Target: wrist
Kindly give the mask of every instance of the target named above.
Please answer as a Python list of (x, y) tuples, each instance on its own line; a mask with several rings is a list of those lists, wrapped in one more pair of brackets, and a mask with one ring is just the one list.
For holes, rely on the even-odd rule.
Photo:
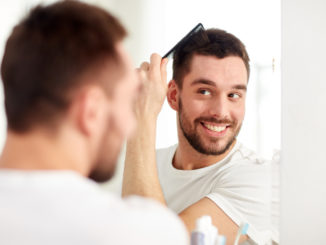
[(145, 113), (143, 114), (136, 114), (137, 126), (138, 127), (156, 127), (158, 116), (159, 113)]

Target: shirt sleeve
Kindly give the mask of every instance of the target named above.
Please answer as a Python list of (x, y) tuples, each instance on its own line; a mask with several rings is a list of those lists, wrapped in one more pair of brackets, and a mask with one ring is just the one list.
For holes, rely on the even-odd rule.
[(258, 163), (254, 163), (250, 161), (241, 161), (225, 168), (216, 178), (216, 181), (212, 190), (206, 197), (210, 199), (214, 202), (239, 226), (243, 223), (249, 223), (248, 235), (252, 244), (270, 244), (272, 239), (271, 212), (271, 198), (272, 192), (271, 173), (271, 166), (270, 162)]

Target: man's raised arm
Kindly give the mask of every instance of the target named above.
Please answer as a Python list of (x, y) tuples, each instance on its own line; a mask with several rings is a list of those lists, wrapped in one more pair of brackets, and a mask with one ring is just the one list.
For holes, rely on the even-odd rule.
[(151, 54), (150, 63), (144, 62), (138, 70), (139, 76), (142, 82), (142, 91), (135, 105), (135, 113), (138, 121), (134, 136), (127, 142), (127, 148), (123, 181), (122, 196), (133, 195), (138, 195), (155, 199), (165, 205), (165, 201), (158, 177), (156, 162), (155, 144), (156, 138), (156, 130), (157, 118), (165, 99), (167, 90), (167, 73), (166, 71), (167, 59), (163, 59), (157, 54)]

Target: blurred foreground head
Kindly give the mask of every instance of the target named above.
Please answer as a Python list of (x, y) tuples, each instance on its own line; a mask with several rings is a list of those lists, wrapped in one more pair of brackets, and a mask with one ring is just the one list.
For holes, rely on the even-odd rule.
[(7, 41), (1, 67), (1, 74), (4, 87), (6, 112), (8, 123), (8, 132), (18, 135), (28, 135), (40, 130), (46, 131), (55, 138), (64, 136), (73, 141), (72, 145), (85, 147), (76, 149), (75, 155), (82, 151), (87, 151), (91, 171), (89, 176), (99, 181), (107, 180), (113, 173), (116, 159), (123, 141), (133, 129), (134, 117), (132, 110), (132, 104), (137, 92), (138, 82), (135, 76), (130, 60), (121, 43), (126, 34), (125, 30), (116, 18), (101, 8), (76, 1), (63, 1), (45, 6), (36, 6), (14, 29)]

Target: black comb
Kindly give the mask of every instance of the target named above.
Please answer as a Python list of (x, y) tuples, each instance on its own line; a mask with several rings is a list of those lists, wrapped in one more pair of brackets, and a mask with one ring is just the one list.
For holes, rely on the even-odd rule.
[(184, 37), (171, 49), (162, 57), (165, 58), (166, 58), (170, 56), (180, 44), (186, 41), (195, 33), (201, 30), (204, 30), (204, 28), (202, 24), (200, 23), (198, 24)]

